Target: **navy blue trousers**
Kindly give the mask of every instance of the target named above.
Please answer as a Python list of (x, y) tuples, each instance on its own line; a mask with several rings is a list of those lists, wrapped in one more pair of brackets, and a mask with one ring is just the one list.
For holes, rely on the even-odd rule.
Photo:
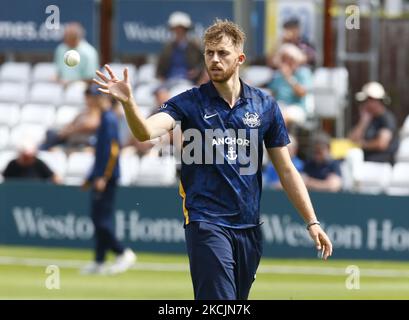
[(204, 222), (190, 222), (185, 228), (186, 241), (194, 292), (194, 296), (196, 300), (244, 300), (248, 298), (250, 289), (255, 277), (262, 253), (262, 238), (260, 226), (247, 229), (235, 229)]
[(123, 254), (124, 248), (116, 238), (114, 230), (114, 211), (115, 197), (117, 186), (116, 181), (111, 180), (107, 184), (106, 188), (103, 192), (99, 192), (92, 188), (91, 197), (91, 215), (95, 230), (95, 261), (100, 263), (104, 262), (108, 251), (111, 250), (117, 254)]

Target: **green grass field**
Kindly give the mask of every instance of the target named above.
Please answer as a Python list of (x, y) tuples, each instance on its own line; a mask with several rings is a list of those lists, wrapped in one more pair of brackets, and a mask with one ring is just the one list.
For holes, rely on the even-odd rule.
[[(0, 247), (0, 299), (192, 299), (193, 296), (186, 255), (169, 255), (140, 253), (135, 268), (124, 274), (112, 276), (104, 276), (100, 275), (86, 276), (79, 274), (79, 267), (89, 261), (93, 253), (88, 250), (77, 250), (19, 247)], [(283, 260), (263, 258), (262, 262), (250, 295), (250, 299), (409, 299), (409, 263), (361, 261), (343, 261), (337, 260), (324, 262), (319, 260)], [(46, 276), (46, 265), (54, 264), (60, 266), (60, 290), (50, 290), (45, 287)], [(360, 288), (356, 290), (347, 290), (346, 285), (347, 274), (344, 269), (349, 265), (357, 265), (360, 269)]]

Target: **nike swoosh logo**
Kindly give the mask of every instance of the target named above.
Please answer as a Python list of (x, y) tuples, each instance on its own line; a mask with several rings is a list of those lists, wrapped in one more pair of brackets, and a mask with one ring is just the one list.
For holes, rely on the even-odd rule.
[(204, 117), (204, 119), (208, 119), (213, 117), (217, 115), (217, 113), (210, 115), (205, 114)]

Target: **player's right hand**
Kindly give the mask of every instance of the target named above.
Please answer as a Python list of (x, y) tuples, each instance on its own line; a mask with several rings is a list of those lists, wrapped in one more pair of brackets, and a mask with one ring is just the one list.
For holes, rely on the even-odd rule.
[(308, 229), (309, 231), (310, 237), (312, 238), (315, 244), (318, 251), (322, 251), (322, 257), (325, 261), (326, 260), (332, 255), (333, 248), (332, 250), (332, 244), (329, 238), (319, 225), (313, 225)]
[(107, 63), (104, 67), (109, 75), (110, 79), (107, 78), (103, 73), (98, 70), (95, 72), (102, 81), (100, 81), (94, 78), (92, 81), (101, 87), (97, 90), (110, 95), (122, 103), (127, 103), (131, 99), (132, 95), (132, 88), (129, 80), (128, 73), (128, 68), (125, 68), (123, 72), (124, 79), (120, 80), (114, 73), (110, 67)]

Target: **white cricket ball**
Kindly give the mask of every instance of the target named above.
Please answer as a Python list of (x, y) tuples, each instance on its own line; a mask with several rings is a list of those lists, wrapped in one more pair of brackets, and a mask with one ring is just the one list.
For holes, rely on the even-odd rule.
[(80, 56), (78, 52), (75, 50), (68, 50), (64, 55), (64, 62), (67, 66), (72, 67), (73, 67), (79, 64), (80, 60)]

